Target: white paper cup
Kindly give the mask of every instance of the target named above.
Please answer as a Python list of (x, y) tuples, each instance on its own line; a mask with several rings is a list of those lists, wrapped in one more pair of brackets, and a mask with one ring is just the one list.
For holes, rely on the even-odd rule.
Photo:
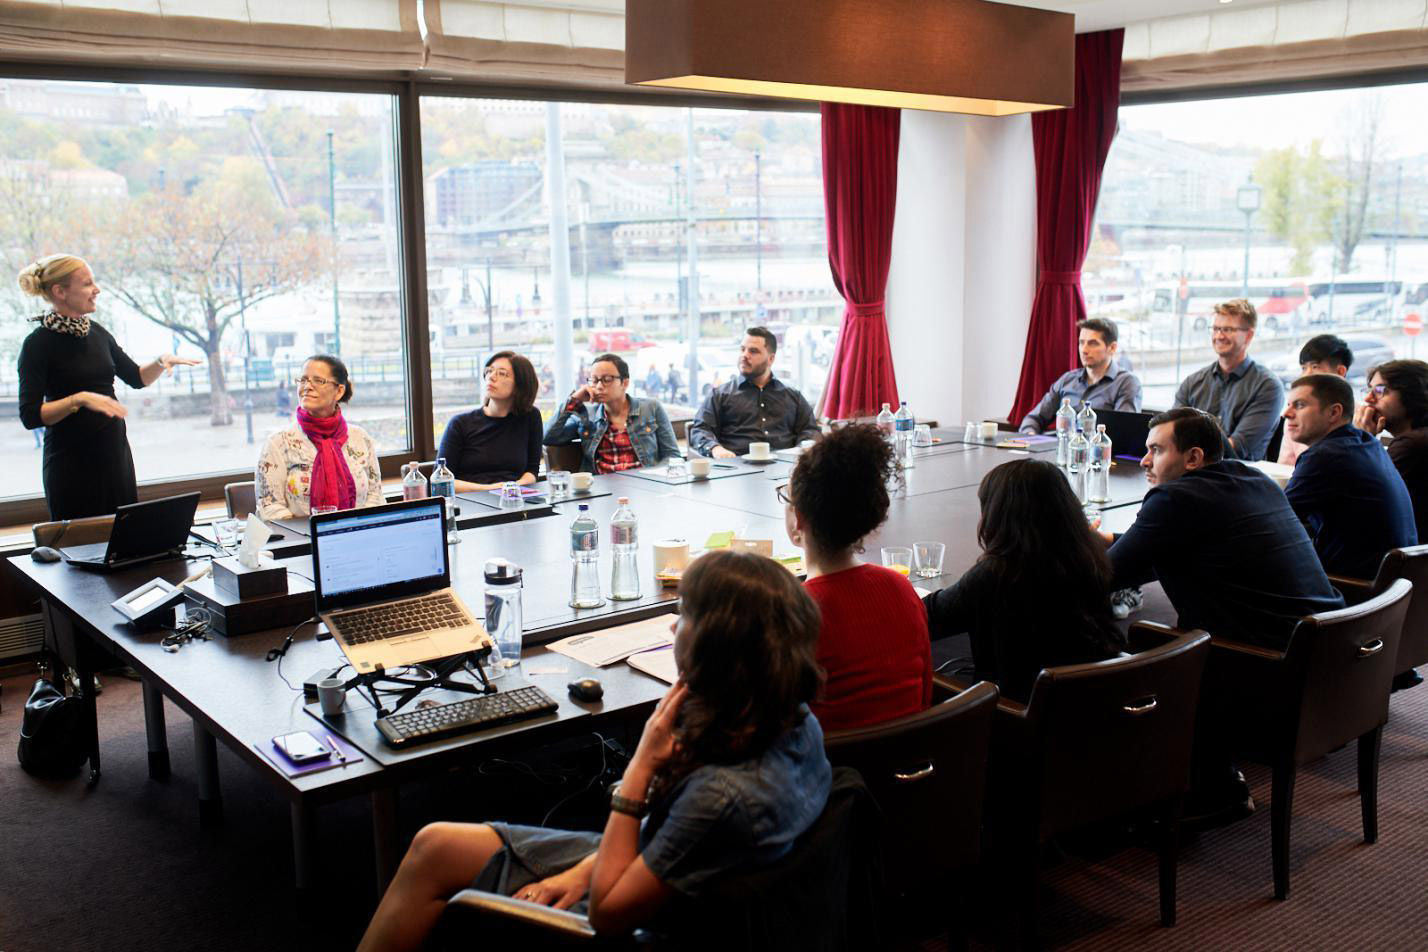
[(683, 538), (655, 541), (654, 546), (654, 563), (656, 575), (666, 572), (682, 572), (689, 565), (690, 548), (689, 543)]
[(980, 438), (985, 441), (990, 441), (996, 438), (998, 431), (998, 424), (993, 421), (985, 421), (980, 424)]
[(688, 462), (688, 468), (690, 473), (697, 478), (707, 478), (711, 472), (712, 464), (712, 460), (706, 457), (693, 457)]

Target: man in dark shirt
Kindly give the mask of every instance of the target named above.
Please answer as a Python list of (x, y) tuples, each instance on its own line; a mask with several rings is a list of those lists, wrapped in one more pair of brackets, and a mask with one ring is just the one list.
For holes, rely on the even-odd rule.
[(1283, 650), (1298, 617), (1344, 606), (1343, 597), (1331, 585), (1306, 532), (1276, 483), (1257, 470), (1238, 461), (1223, 459), (1223, 434), (1213, 416), (1190, 408), (1180, 408), (1152, 417), (1143, 465), (1151, 485), (1132, 527), (1116, 539), (1109, 551), (1115, 577), (1113, 588), (1142, 585), (1157, 577), (1179, 616), (1178, 626)]
[(1084, 404), (1093, 408), (1137, 412), (1141, 409), (1141, 384), (1138, 378), (1121, 364), (1118, 358), (1118, 330), (1114, 322), (1103, 318), (1092, 318), (1078, 322), (1078, 350), (1082, 367), (1066, 372), (1055, 381), (1039, 405), (1022, 420), (1019, 428), (1022, 433), (1038, 434), (1054, 428), (1055, 415), (1064, 397), (1070, 397), (1073, 408), (1079, 411)]
[(1189, 375), (1180, 385), (1174, 399), (1173, 407), (1192, 407), (1216, 416), (1227, 436), (1225, 455), (1231, 458), (1258, 460), (1263, 458), (1284, 402), (1283, 386), (1273, 373), (1250, 358), (1247, 353), (1255, 334), (1257, 313), (1253, 305), (1245, 299), (1234, 299), (1215, 306), (1211, 342), (1217, 356), (1216, 362)]
[(1294, 381), (1284, 413), (1286, 437), (1308, 446), (1300, 455), (1284, 494), (1310, 533), (1326, 572), (1372, 580), (1387, 550), (1417, 544), (1412, 504), (1403, 481), (1377, 438), (1351, 425), (1354, 404), (1351, 386), (1340, 377), (1328, 374), (1309, 374)]
[(724, 458), (747, 454), (750, 442), (767, 442), (774, 450), (792, 448), (803, 440), (817, 438), (820, 433), (812, 408), (800, 392), (785, 385), (774, 377), (772, 367), (776, 356), (777, 340), (773, 333), (761, 326), (747, 329), (741, 345), (737, 376), (715, 389), (704, 402), (689, 429), (689, 444), (691, 449), (705, 456)]

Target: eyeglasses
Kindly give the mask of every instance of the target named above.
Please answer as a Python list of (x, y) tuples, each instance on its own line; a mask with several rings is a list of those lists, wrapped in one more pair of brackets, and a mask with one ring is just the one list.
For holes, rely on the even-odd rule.
[(592, 387), (603, 385), (608, 386), (614, 382), (624, 378), (614, 375), (603, 375), (599, 376), (592, 376), (587, 379), (588, 385)]
[(514, 375), (509, 371), (503, 368), (486, 368), (484, 372), (484, 377), (488, 379), (509, 379)]
[(791, 498), (789, 494), (789, 484), (785, 483), (775, 488), (776, 496), (780, 503), (787, 505), (791, 505)]
[(336, 383), (333, 379), (311, 376), (300, 376), (295, 382), (300, 386), (306, 386), (321, 387)]
[(1369, 386), (1365, 388), (1365, 394), (1375, 396), (1380, 398), (1393, 389), (1388, 385), (1380, 382), (1380, 384)]
[(1229, 336), (1238, 333), (1247, 332), (1249, 328), (1243, 327), (1220, 325), (1212, 325), (1211, 330), (1213, 335)]

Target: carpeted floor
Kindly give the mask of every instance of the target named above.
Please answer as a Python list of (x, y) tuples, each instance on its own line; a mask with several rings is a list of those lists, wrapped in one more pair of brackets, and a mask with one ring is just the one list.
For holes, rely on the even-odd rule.
[[(375, 902), (366, 802), (360, 799), (319, 811), (320, 887), (301, 901), (293, 899), (288, 805), (219, 745), (226, 822), (213, 832), (199, 829), (188, 718), (171, 706), (167, 709), (174, 776), (163, 783), (148, 780), (139, 685), (110, 676), (100, 700), (104, 774), (97, 788), (87, 789), (82, 778), (48, 783), (26, 775), (8, 751), (0, 762), (0, 951), (318, 949), (353, 947)], [(1203, 835), (1183, 849), (1180, 869), (1179, 925), (1168, 930), (1157, 927), (1156, 867), (1151, 852), (1130, 848), (1100, 857), (1070, 856), (1044, 868), (1039, 928), (1046, 948), (1111, 950), (1330, 949), (1428, 949), (1428, 685), (1394, 696), (1382, 754), (1380, 840), (1374, 847), (1362, 844), (1352, 746), (1302, 770), (1296, 795), (1291, 898), (1282, 904), (1271, 899), (1267, 771), (1247, 769), (1261, 810), (1243, 823)], [(575, 769), (564, 777), (545, 771), (536, 779), (509, 764), (486, 764), (484, 775), (468, 769), (426, 786), (403, 788), (401, 820), (407, 836), (428, 819), (539, 814), (586, 781)], [(30, 677), (4, 680), (0, 733), (13, 746)], [(531, 784), (545, 784), (546, 795), (531, 797)]]

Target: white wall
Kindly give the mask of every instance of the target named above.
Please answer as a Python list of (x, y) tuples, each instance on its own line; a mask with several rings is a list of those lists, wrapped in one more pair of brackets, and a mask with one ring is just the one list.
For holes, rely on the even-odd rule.
[(988, 119), (907, 110), (902, 115), (897, 203), (887, 298), (889, 332), (900, 394), (920, 418), (935, 418), (945, 426), (955, 426), (968, 419), (1003, 418), (1010, 408), (1020, 370), (1035, 283), (1035, 181), (1029, 116)]

